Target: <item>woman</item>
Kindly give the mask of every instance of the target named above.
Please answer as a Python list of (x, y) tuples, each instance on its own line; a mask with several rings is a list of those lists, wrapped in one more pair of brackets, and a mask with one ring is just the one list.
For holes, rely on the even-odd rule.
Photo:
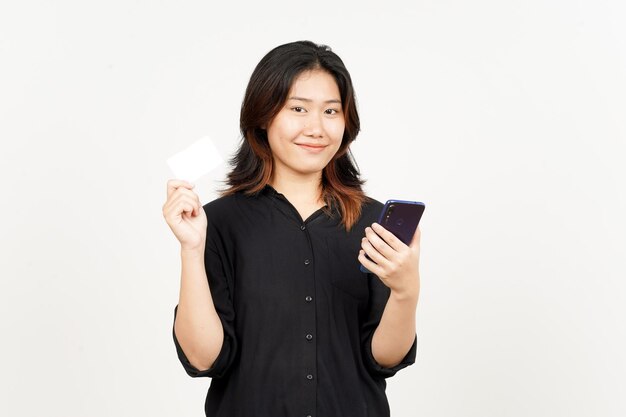
[[(190, 377), (212, 377), (204, 409), (207, 416), (298, 416), (341, 417), (388, 416), (390, 412), (385, 392), (386, 378), (414, 362), (416, 353), (415, 313), (419, 294), (419, 229), (408, 247), (375, 222), (383, 204), (364, 195), (358, 173), (349, 155), (349, 146), (359, 132), (359, 120), (350, 76), (340, 58), (326, 46), (304, 41), (277, 46), (262, 59), (251, 76), (242, 105), (240, 122), (243, 140), (233, 160), (224, 195), (202, 207), (192, 185), (180, 180), (168, 180), (164, 217), (181, 244), (182, 271), (179, 303), (175, 309), (173, 335), (179, 359)], [(359, 270), (359, 262), (373, 273), (365, 274)]]

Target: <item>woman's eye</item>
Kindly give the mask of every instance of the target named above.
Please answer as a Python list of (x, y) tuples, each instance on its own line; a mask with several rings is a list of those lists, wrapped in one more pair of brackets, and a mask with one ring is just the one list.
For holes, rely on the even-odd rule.
[(335, 109), (327, 109), (326, 112), (328, 114), (336, 114), (339, 112)]
[(304, 108), (300, 107), (294, 107), (291, 109), (297, 112), (304, 112)]

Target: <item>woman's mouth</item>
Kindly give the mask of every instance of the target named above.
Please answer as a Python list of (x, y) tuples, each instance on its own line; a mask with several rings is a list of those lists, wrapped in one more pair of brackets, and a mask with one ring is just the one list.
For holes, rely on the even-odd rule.
[(318, 153), (325, 149), (326, 146), (324, 145), (302, 144), (298, 143), (297, 145), (302, 148), (310, 152), (317, 153)]

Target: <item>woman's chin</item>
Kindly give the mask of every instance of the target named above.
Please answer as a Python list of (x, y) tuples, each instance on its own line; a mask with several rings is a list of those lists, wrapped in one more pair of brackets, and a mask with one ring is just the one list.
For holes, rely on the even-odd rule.
[(293, 171), (297, 174), (304, 177), (317, 176), (321, 175), (322, 172), (324, 168), (324, 166), (320, 166), (317, 165), (313, 166), (300, 166), (296, 167)]

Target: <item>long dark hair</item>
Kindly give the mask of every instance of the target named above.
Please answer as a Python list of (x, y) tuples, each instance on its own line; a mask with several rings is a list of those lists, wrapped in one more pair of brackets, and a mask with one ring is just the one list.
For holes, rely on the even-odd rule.
[(329, 208), (334, 206), (339, 209), (344, 227), (349, 230), (360, 217), (362, 205), (366, 198), (362, 188), (363, 181), (348, 147), (355, 139), (361, 127), (351, 78), (342, 60), (327, 45), (318, 45), (309, 41), (298, 41), (278, 46), (273, 49), (262, 58), (251, 75), (241, 107), (240, 126), (242, 137), (241, 145), (230, 161), (233, 170), (228, 174), (226, 182), (229, 187), (221, 193), (227, 195), (241, 191), (249, 195), (260, 192), (270, 181), (273, 169), (273, 161), (266, 130), (261, 127), (268, 125), (284, 105), (293, 82), (304, 71), (318, 69), (324, 70), (334, 77), (340, 92), (345, 122), (345, 129), (340, 148), (322, 172), (322, 198)]

